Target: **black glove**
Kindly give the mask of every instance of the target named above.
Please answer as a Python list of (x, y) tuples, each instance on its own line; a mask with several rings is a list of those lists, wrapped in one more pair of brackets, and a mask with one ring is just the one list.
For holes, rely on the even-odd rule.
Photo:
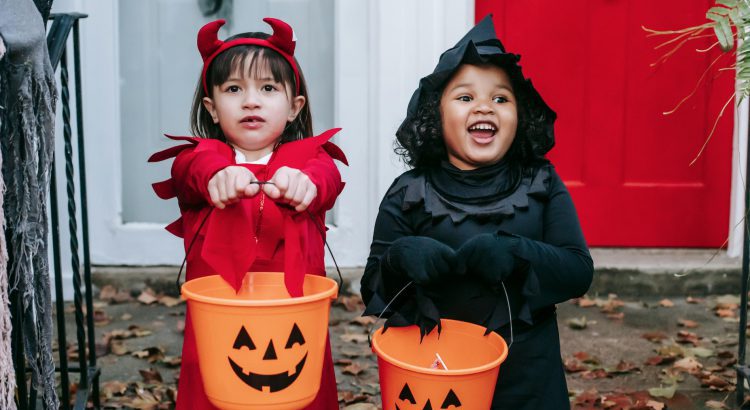
[(519, 261), (511, 251), (517, 244), (518, 238), (513, 236), (490, 233), (475, 236), (460, 247), (457, 254), (459, 269), (462, 273), (476, 277), (493, 286), (497, 286), (514, 272), (519, 265)]
[(405, 236), (394, 241), (385, 254), (384, 262), (392, 273), (409, 277), (417, 284), (424, 285), (436, 283), (455, 273), (456, 265), (456, 254), (452, 248), (432, 238), (421, 236)]

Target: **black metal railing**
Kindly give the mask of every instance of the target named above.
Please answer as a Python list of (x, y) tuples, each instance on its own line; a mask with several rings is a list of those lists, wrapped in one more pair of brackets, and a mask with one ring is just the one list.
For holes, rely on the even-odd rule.
[[(88, 15), (77, 13), (60, 13), (51, 15), (52, 24), (47, 35), (47, 43), (51, 65), (55, 71), (59, 70), (60, 105), (62, 109), (63, 131), (65, 171), (70, 255), (71, 259), (76, 341), (78, 360), (77, 366), (70, 366), (68, 361), (67, 336), (65, 314), (63, 270), (61, 260), (60, 226), (57, 178), (54, 163), (61, 159), (56, 151), (51, 171), (50, 211), (56, 309), (56, 318), (59, 358), (55, 368), (60, 375), (60, 395), (61, 409), (85, 409), (90, 402), (94, 408), (100, 408), (99, 395), (99, 380), (100, 370), (97, 365), (95, 339), (94, 317), (89, 250), (87, 202), (83, 129), (83, 113), (80, 64), (80, 38), (79, 21)], [(14, 323), (13, 344), (18, 388), (17, 405), (20, 410), (36, 409), (37, 393), (33, 387), (27, 389), (26, 375), (28, 371), (23, 354), (22, 332), (15, 329), (23, 329), (23, 324), (16, 321), (21, 319), (20, 314)], [(75, 173), (69, 78), (68, 43), (71, 33), (74, 65), (76, 139), (78, 176), (76, 181)], [(79, 378), (74, 400), (70, 398), (71, 373), (79, 373)], [(77, 200), (80, 207), (81, 228), (79, 229)], [(80, 188), (76, 197), (76, 182)], [(83, 243), (79, 247), (79, 232)]]
[(750, 384), (750, 368), (746, 364), (747, 322), (748, 284), (748, 280), (750, 276), (750, 232), (748, 222), (748, 214), (750, 211), (750, 179), (748, 173), (750, 170), (750, 141), (749, 139), (746, 154), (745, 185), (744, 199), (745, 207), (743, 227), (743, 248), (740, 303), (740, 311), (739, 334), (737, 371), (736, 392), (736, 405), (740, 408), (746, 408), (749, 406), (743, 406), (745, 399), (745, 390), (744, 385), (746, 381)]

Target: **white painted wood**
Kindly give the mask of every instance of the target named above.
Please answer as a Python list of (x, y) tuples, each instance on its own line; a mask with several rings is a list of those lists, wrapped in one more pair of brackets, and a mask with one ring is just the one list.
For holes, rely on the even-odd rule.
[[(279, 0), (255, 2), (236, 1), (230, 33), (248, 29), (268, 30), (259, 17), (271, 15), (290, 20), (300, 37), (298, 58), (309, 80), (317, 131), (340, 125), (344, 129), (337, 140), (350, 159), (351, 167), (340, 167), (348, 185), (337, 203), (328, 238), (341, 266), (363, 266), (368, 253), (374, 219), (380, 201), (391, 181), (405, 169), (393, 153), (394, 132), (405, 114), (408, 100), (421, 77), (432, 71), (440, 53), (459, 39), (473, 22), (473, 0), (440, 0), (380, 1), (354, 0)], [(139, 154), (137, 148), (148, 154), (169, 144), (148, 128), (179, 133), (187, 128), (187, 109), (200, 66), (194, 46), (197, 12), (186, 12), (193, 0), (127, 1), (57, 0), (56, 11), (73, 10), (90, 14), (82, 25), (82, 64), (92, 260), (95, 264), (132, 265), (177, 264), (184, 253), (181, 241), (163, 230), (164, 221), (172, 217), (155, 211), (156, 202), (130, 202), (152, 212), (158, 222), (140, 222), (136, 211), (124, 218), (125, 191), (132, 198), (146, 198), (149, 183), (167, 177), (167, 167), (141, 168), (144, 174), (127, 183), (124, 173), (136, 173), (130, 165)], [(144, 7), (139, 18), (139, 31), (124, 28), (121, 7)], [(333, 31), (333, 40), (329, 46), (321, 42), (305, 43), (309, 38), (325, 37), (327, 29)], [(137, 63), (139, 58), (158, 60), (160, 69), (146, 69)], [(141, 54), (127, 54), (122, 48), (142, 44)], [(125, 115), (132, 117), (136, 112), (141, 118), (123, 123)], [(189, 79), (189, 87), (180, 84), (182, 77)], [(134, 75), (142, 77), (140, 83), (128, 79)], [(147, 176), (148, 172), (161, 174), (160, 179)], [(123, 54), (134, 60), (121, 61)], [(326, 78), (323, 67), (329, 63)], [(145, 187), (139, 195), (134, 192)]]
[(393, 180), (407, 168), (394, 153), (395, 131), (405, 116), (407, 104), (420, 79), (432, 71), (441, 53), (460, 39), (473, 23), (473, 1), (428, 0), (401, 1), (393, 0), (370, 1), (362, 0), (336, 0), (336, 123), (343, 128), (343, 135), (339, 142), (349, 157), (351, 166), (341, 171), (349, 183), (338, 201), (336, 229), (354, 231), (343, 236), (351, 241), (345, 244), (332, 240), (333, 248), (360, 267), (364, 264), (368, 255), (374, 222), (380, 202)]
[(377, 197), (381, 199), (395, 177), (402, 173), (405, 168), (392, 152), (395, 132), (405, 115), (408, 102), (420, 79), (433, 71), (441, 53), (456, 43), (473, 24), (473, 1), (430, 1), (424, 0), (405, 2), (397, 0), (383, 0), (376, 3), (375, 9), (376, 27), (373, 33), (378, 35), (377, 41), (372, 45), (377, 55), (374, 56), (375, 76), (373, 81), (378, 87), (373, 91), (376, 105), (370, 115), (377, 120), (372, 131), (379, 143), (376, 150), (379, 167), (377, 171)]
[(745, 208), (744, 196), (745, 192), (745, 182), (748, 177), (746, 173), (748, 138), (748, 110), (749, 106), (747, 98), (740, 106), (736, 108), (735, 115), (732, 161), (732, 181), (729, 229), (729, 238), (727, 246), (727, 255), (731, 257), (738, 257), (742, 256), (743, 241), (744, 237), (743, 232)]

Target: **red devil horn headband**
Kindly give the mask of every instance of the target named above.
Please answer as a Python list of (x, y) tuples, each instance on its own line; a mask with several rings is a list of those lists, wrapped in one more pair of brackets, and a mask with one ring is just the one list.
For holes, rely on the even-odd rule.
[(222, 52), (232, 47), (240, 45), (255, 45), (272, 49), (284, 57), (291, 67), (295, 76), (295, 95), (299, 95), (300, 80), (298, 68), (294, 59), (294, 52), (296, 44), (293, 29), (286, 23), (276, 18), (266, 18), (262, 19), (273, 28), (273, 34), (266, 39), (254, 38), (237, 38), (226, 42), (218, 39), (218, 31), (225, 24), (225, 20), (221, 19), (208, 23), (201, 28), (198, 34), (197, 41), (198, 49), (203, 59), (202, 82), (204, 90), (208, 95), (206, 79), (207, 70), (214, 58)]

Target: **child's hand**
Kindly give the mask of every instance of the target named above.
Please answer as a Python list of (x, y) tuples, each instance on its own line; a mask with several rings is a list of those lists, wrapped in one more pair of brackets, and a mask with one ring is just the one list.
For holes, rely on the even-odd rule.
[(296, 211), (300, 212), (305, 210), (317, 196), (317, 188), (307, 175), (297, 169), (286, 167), (281, 167), (276, 172), (270, 181), (274, 184), (265, 184), (262, 189), (270, 198), (275, 199), (283, 198), (283, 201), (294, 207)]
[(459, 271), (478, 278), (493, 286), (498, 286), (516, 271), (522, 264), (511, 250), (516, 246), (518, 239), (512, 236), (493, 233), (486, 233), (475, 236), (464, 243), (457, 252)]
[(208, 191), (213, 205), (220, 209), (224, 209), (227, 205), (235, 203), (241, 199), (247, 197), (251, 197), (257, 194), (260, 190), (259, 185), (250, 183), (257, 180), (253, 173), (246, 168), (239, 166), (228, 166), (215, 174), (208, 182)]
[(420, 236), (403, 236), (394, 241), (385, 253), (385, 263), (390, 271), (398, 275), (408, 277), (419, 285), (426, 285), (439, 283), (456, 274), (457, 256), (453, 249), (447, 245), (430, 237)]

